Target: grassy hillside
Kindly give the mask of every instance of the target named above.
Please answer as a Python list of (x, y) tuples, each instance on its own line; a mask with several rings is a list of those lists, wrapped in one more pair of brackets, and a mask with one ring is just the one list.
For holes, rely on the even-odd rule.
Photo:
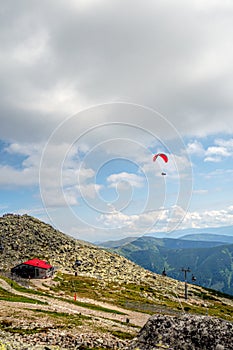
[[(18, 348), (27, 349), (28, 344), (51, 344), (55, 346), (63, 344), (63, 348), (72, 349), (82, 344), (82, 349), (102, 349), (120, 346), (124, 349), (128, 341), (134, 337), (150, 315), (157, 313), (172, 315), (187, 312), (191, 314), (204, 314), (233, 321), (233, 298), (216, 291), (188, 284), (188, 299), (184, 299), (184, 283), (152, 272), (115, 253), (105, 251), (87, 242), (79, 241), (28, 215), (6, 215), (0, 218), (0, 236), (3, 248), (0, 258), (1, 269), (0, 278), (0, 296), (1, 304), (0, 327), (0, 339), (6, 339), (6, 343), (17, 340), (21, 342)], [(6, 275), (14, 264), (33, 257), (42, 257), (58, 267), (54, 279), (38, 280), (31, 280), (26, 288), (9, 279)], [(148, 247), (145, 240), (142, 245), (138, 242), (125, 247), (128, 254), (132, 253), (145, 258)], [(150, 257), (152, 262), (155, 256), (159, 257), (162, 250), (167, 250), (163, 244), (151, 246)], [(82, 263), (78, 270), (78, 275), (75, 277), (73, 265), (76, 259), (80, 259)], [(180, 263), (179, 250), (174, 250), (178, 265)], [(163, 262), (170, 263), (168, 255)], [(228, 255), (226, 245), (224, 255)]]
[[(207, 233), (203, 233), (201, 234), (191, 234), (180, 237), (180, 239), (195, 241), (199, 241), (214, 242), (219, 242), (222, 244), (226, 243), (231, 244), (233, 244), (233, 235), (231, 236), (222, 235), (216, 234)], [(233, 234), (233, 229), (232, 232)]]
[[(215, 243), (213, 242), (195, 242), (187, 240), (180, 240), (158, 239), (150, 237), (143, 237), (116, 249), (114, 251), (122, 255), (143, 267), (157, 273), (161, 273), (165, 266), (168, 276), (180, 280), (184, 280), (183, 272), (181, 271), (182, 267), (189, 267), (197, 278), (197, 284), (201, 285), (208, 288), (212, 288), (233, 295), (233, 245), (231, 244), (227, 245), (205, 246), (205, 243)], [(189, 248), (192, 246), (199, 246), (202, 248)]]

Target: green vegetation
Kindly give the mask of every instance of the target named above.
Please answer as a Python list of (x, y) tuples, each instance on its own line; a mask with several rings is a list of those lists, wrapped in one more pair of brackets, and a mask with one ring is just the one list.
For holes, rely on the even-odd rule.
[(10, 333), (25, 334), (33, 334), (42, 332), (46, 332), (50, 329), (47, 327), (37, 327), (29, 328), (15, 327), (13, 326), (13, 322), (9, 320), (4, 320), (0, 321), (0, 329), (6, 331)]
[(115, 249), (107, 249), (108, 251), (116, 253), (155, 273), (161, 274), (165, 265), (168, 276), (178, 280), (184, 281), (184, 276), (181, 270), (182, 266), (189, 266), (191, 270), (197, 278), (197, 283), (205, 288), (209, 288), (233, 295), (233, 275), (232, 271), (233, 261), (233, 244), (224, 245), (225, 243), (216, 246), (217, 242), (206, 242), (176, 239), (162, 239), (151, 237), (141, 237), (131, 242)]
[[(141, 284), (108, 282), (89, 277), (81, 276), (77, 276), (61, 273), (57, 273), (55, 280), (59, 283), (49, 288), (58, 295), (56, 296), (52, 295), (46, 292), (46, 296), (52, 297), (79, 306), (90, 309), (109, 313), (126, 315), (125, 313), (117, 310), (85, 302), (78, 300), (74, 301), (74, 294), (76, 293), (78, 298), (87, 298), (103, 302), (108, 302), (112, 304), (126, 309), (153, 314), (159, 312), (165, 314), (170, 314), (179, 313), (185, 311), (190, 313), (203, 314), (207, 313), (214, 316), (224, 318), (231, 321), (233, 320), (233, 306), (220, 300), (223, 298), (233, 299), (233, 297), (211, 289), (200, 289), (194, 286), (190, 292), (190, 297), (198, 298), (203, 300), (203, 305), (193, 304), (187, 302), (181, 298), (181, 300), (177, 299), (175, 291), (170, 291), (170, 296), (164, 295), (163, 291), (159, 291), (151, 286), (146, 284)], [(17, 301), (42, 304), (47, 304), (27, 297), (16, 295), (0, 288), (0, 300)], [(58, 317), (69, 318), (67, 314), (57, 313), (41, 310), (41, 313), (46, 313), (58, 318)], [(28, 289), (20, 286), (13, 281), (13, 287), (19, 291), (29, 293)], [(29, 289), (32, 293), (44, 295), (44, 293)], [(83, 316), (71, 321), (78, 324)], [(4, 278), (10, 284), (11, 280)], [(209, 304), (207, 309), (205, 302)], [(64, 296), (57, 296), (62, 293)]]
[[(85, 298), (89, 298), (101, 301), (109, 302), (118, 306), (139, 311), (154, 313), (154, 306), (156, 302), (147, 297), (148, 292), (152, 298), (157, 299), (159, 294), (155, 289), (148, 285), (138, 285), (131, 283), (121, 283), (121, 284), (113, 282), (109, 283), (104, 283), (94, 278), (79, 276), (75, 277), (67, 274), (59, 274), (55, 281), (60, 281), (55, 287), (51, 287), (52, 290), (56, 292), (65, 292), (66, 295), (73, 297), (74, 293), (77, 293), (78, 297)], [(109, 312), (108, 309), (97, 306), (76, 301), (71, 301), (78, 305), (96, 309), (97, 308), (101, 311)], [(110, 312), (120, 313), (119, 311), (114, 310), (110, 310)]]
[[(132, 310), (152, 314), (159, 312), (165, 314), (170, 314), (179, 313), (185, 311), (190, 313), (203, 314), (207, 313), (214, 316), (223, 318), (233, 321), (233, 306), (221, 302), (220, 299), (224, 297), (229, 299), (229, 296), (223, 293), (209, 289), (198, 289), (198, 287), (193, 287), (192, 291), (189, 291), (191, 297), (197, 297), (203, 299), (203, 305), (194, 304), (187, 302), (181, 298), (180, 301), (176, 296), (176, 294), (172, 290), (169, 297), (164, 295), (163, 291), (159, 291), (149, 285), (143, 284), (123, 283), (119, 284), (114, 282), (104, 283), (100, 280), (88, 277), (80, 276), (75, 277), (72, 275), (58, 273), (56, 279), (58, 283), (56, 287), (52, 287), (51, 290), (58, 292), (64, 292), (68, 297), (73, 296), (76, 291), (78, 297), (92, 298), (96, 300), (108, 302), (121, 307)], [(92, 307), (93, 305), (71, 300), (68, 301), (81, 306)], [(209, 302), (208, 311), (205, 305), (205, 302)]]
[(23, 296), (14, 294), (0, 287), (0, 300), (3, 300), (13, 302), (20, 302), (36, 304), (47, 304), (47, 302), (44, 302)]
[(124, 340), (127, 339), (131, 340), (132, 339), (136, 336), (135, 335), (130, 333), (117, 330), (115, 331), (110, 332), (113, 333), (111, 334), (119, 338)]
[(91, 316), (87, 316), (80, 314), (71, 314), (63, 312), (52, 311), (48, 310), (36, 309), (27, 309), (35, 313), (40, 314), (46, 315), (57, 320), (61, 323), (62, 326), (61, 327), (69, 326), (75, 327), (79, 326), (83, 324), (83, 321), (88, 321), (92, 320)]
[(77, 301), (75, 301), (63, 298), (56, 298), (62, 300), (69, 303), (76, 305), (93, 310), (116, 314), (124, 315), (126, 314), (117, 310), (111, 309), (97, 305), (89, 303)]
[(0, 276), (0, 278), (6, 281), (14, 290), (25, 293), (30, 294), (40, 295), (43, 296), (44, 294), (44, 293), (37, 290), (24, 287), (20, 285), (15, 281), (11, 279), (4, 276)]

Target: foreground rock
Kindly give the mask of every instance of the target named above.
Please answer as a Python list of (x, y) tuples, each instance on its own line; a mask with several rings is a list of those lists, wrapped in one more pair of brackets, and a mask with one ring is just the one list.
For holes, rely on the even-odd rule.
[(0, 331), (0, 350), (73, 350), (80, 349), (84, 350), (91, 349), (126, 349), (129, 342), (118, 339), (112, 336), (106, 335), (103, 338), (103, 334), (86, 333), (80, 334), (76, 336), (70, 333), (63, 331), (59, 333), (56, 331), (51, 331), (45, 334), (27, 335), (10, 335), (6, 332)]
[(139, 333), (138, 337), (136, 338), (128, 349), (131, 350), (135, 349), (140, 350), (164, 349), (175, 350), (233, 350), (233, 324), (229, 322), (211, 317), (207, 316), (188, 315), (174, 316), (155, 315), (151, 317)]

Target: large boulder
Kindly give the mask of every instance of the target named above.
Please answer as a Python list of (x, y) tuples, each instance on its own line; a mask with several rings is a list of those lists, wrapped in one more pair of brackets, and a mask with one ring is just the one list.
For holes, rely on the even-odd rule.
[(208, 316), (204, 316), (185, 314), (178, 316), (155, 315), (150, 318), (133, 341), (128, 350), (153, 350), (157, 349), (182, 350), (233, 350), (233, 324), (230, 322)]

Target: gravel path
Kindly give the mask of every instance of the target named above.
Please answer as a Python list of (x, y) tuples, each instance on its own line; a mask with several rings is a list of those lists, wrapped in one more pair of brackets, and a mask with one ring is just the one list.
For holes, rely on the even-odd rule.
[[(150, 315), (144, 313), (136, 312), (124, 309), (111, 304), (90, 299), (77, 297), (77, 302), (87, 303), (106, 308), (113, 312), (108, 312), (100, 310), (94, 310), (65, 301), (59, 299), (59, 296), (50, 297), (45, 295), (41, 296), (35, 294), (16, 291), (5, 281), (0, 278), (0, 286), (11, 293), (47, 303), (48, 304), (38, 304), (0, 300), (0, 320), (4, 320), (4, 322), (13, 322), (14, 327), (25, 329), (30, 329), (33, 318), (33, 326), (46, 330), (35, 334), (13, 334), (5, 329), (0, 330), (0, 349), (15, 350), (36, 350), (45, 349), (68, 350), (83, 348), (89, 348), (126, 349), (131, 340), (122, 340), (116, 336), (112, 335), (112, 331), (117, 331), (124, 332), (128, 334), (135, 334), (147, 321)], [(51, 319), (43, 312), (39, 318), (37, 316), (38, 309), (41, 311), (49, 311), (61, 313), (65, 313), (68, 315), (80, 315), (91, 317), (87, 321), (83, 322), (81, 326), (66, 327), (60, 331), (56, 324), (50, 323)], [(115, 311), (121, 312), (122, 314), (113, 313)], [(36, 312), (33, 313), (33, 308)]]
[[(120, 314), (113, 313), (96, 310), (92, 310), (88, 308), (73, 304), (54, 298), (43, 296), (39, 296), (34, 294), (28, 293), (23, 293), (15, 290), (4, 280), (0, 279), (0, 286), (6, 290), (17, 295), (21, 295), (37, 300), (48, 303), (48, 305), (40, 305), (41, 309), (54, 311), (65, 312), (71, 314), (75, 314), (80, 313), (83, 315), (99, 317), (125, 322), (128, 318), (131, 323), (141, 328), (146, 322), (150, 316), (150, 315), (144, 313), (136, 312), (124, 309), (111, 304), (90, 299), (86, 298), (79, 298), (77, 295), (76, 300), (79, 302), (87, 303), (113, 310), (123, 313), (122, 315)], [(14, 303), (14, 307), (28, 307), (28, 303)], [(38, 305), (30, 304), (30, 308), (38, 308)], [(10, 302), (1, 301), (1, 305), (8, 304)]]

